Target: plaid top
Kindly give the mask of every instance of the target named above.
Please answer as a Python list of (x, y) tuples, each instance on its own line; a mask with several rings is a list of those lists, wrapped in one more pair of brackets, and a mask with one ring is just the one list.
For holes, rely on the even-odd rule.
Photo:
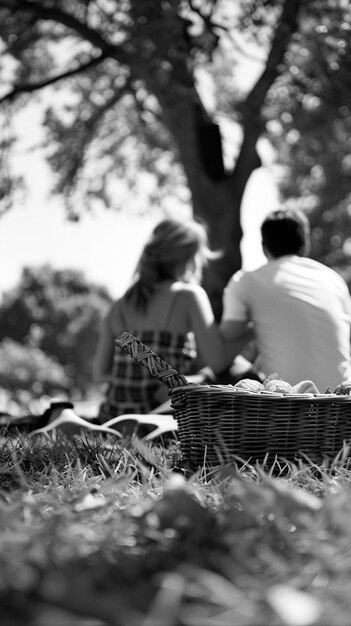
[[(115, 349), (110, 386), (106, 395), (106, 399), (100, 407), (99, 416), (99, 421), (103, 423), (117, 416), (129, 413), (147, 414), (168, 399), (168, 391), (164, 384), (150, 374), (146, 368), (136, 362), (126, 353), (116, 347)], [(196, 350), (195, 343), (192, 333), (185, 334), (175, 334), (167, 330), (151, 331), (129, 331), (143, 343), (152, 349), (156, 354), (179, 372), (185, 375), (190, 372), (190, 367), (196, 357)]]

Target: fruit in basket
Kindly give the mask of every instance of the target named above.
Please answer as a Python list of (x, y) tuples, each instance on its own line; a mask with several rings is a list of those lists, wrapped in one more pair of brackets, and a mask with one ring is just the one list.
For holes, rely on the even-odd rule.
[(334, 393), (338, 395), (351, 395), (351, 383), (343, 383), (339, 385), (334, 389)]
[(281, 379), (273, 378), (265, 381), (264, 386), (264, 390), (272, 392), (279, 393), (283, 395), (290, 395), (295, 393), (294, 389), (288, 382)]
[(256, 380), (248, 378), (246, 378), (237, 382), (234, 386), (237, 389), (241, 389), (255, 393), (260, 393), (260, 392), (263, 388), (263, 384)]

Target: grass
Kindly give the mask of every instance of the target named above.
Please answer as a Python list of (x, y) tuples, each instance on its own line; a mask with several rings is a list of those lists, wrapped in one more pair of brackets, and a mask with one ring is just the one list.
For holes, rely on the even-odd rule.
[(35, 439), (19, 434), (0, 438), (0, 601), (3, 626), (328, 626), (349, 626), (351, 605), (349, 589), (351, 573), (351, 467), (347, 449), (337, 458), (317, 466), (307, 459), (294, 464), (278, 460), (272, 466), (234, 465), (191, 473), (183, 469), (178, 443), (168, 446), (146, 444), (137, 439), (121, 442), (96, 436), (68, 438), (64, 435)]

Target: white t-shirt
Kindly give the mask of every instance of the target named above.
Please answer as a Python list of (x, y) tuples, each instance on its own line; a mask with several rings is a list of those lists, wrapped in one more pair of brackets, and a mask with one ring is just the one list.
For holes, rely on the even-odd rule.
[(293, 385), (304, 379), (312, 380), (323, 393), (329, 388), (332, 392), (336, 386), (351, 377), (350, 350), (351, 299), (346, 283), (341, 276), (331, 269), (311, 259), (292, 255), (288, 255), (273, 260), (254, 271), (238, 271), (230, 280), (224, 292), (223, 305), (223, 321), (253, 321), (260, 358), (260, 369), (267, 375), (276, 374)]

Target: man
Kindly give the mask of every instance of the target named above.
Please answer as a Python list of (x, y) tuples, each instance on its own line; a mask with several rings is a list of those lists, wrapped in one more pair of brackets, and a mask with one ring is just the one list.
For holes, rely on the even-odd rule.
[(350, 334), (351, 312), (351, 300), (347, 285), (343, 278), (333, 270), (307, 257), (310, 249), (310, 232), (308, 220), (300, 211), (290, 209), (274, 211), (268, 215), (261, 226), (262, 246), (268, 262), (255, 271), (238, 271), (230, 280), (224, 292), (222, 321), (220, 325), (221, 334), (227, 342), (237, 340), (252, 326), (255, 335), (259, 356), (259, 368), (266, 376), (274, 374), (293, 385), (305, 379), (312, 380), (320, 391), (333, 390), (339, 384), (351, 378)]

